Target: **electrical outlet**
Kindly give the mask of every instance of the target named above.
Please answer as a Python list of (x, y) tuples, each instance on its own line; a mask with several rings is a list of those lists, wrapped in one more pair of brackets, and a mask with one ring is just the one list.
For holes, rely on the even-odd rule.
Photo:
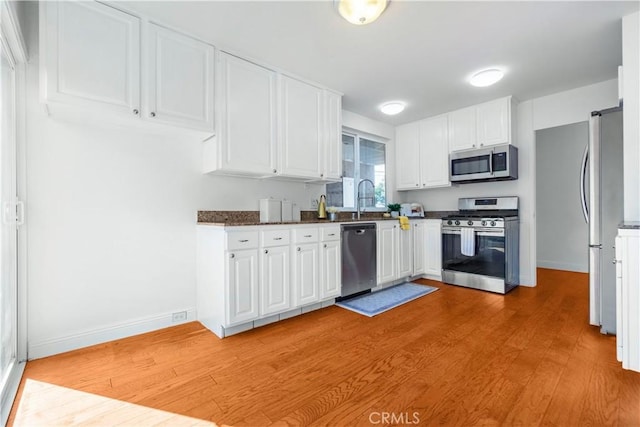
[(182, 322), (187, 320), (187, 311), (180, 311), (182, 312), (177, 312), (172, 314), (172, 321), (173, 323)]
[(311, 199), (311, 208), (313, 209), (317, 209), (318, 207), (318, 200), (316, 199)]

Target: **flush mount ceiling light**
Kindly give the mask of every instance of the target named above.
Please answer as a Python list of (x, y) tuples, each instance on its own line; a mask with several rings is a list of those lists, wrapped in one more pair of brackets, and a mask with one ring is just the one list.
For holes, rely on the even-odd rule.
[(388, 102), (380, 106), (380, 109), (384, 114), (389, 115), (394, 115), (398, 114), (404, 110), (406, 106), (406, 104), (402, 102), (396, 101), (392, 101), (394, 102)]
[(486, 87), (494, 84), (503, 78), (504, 74), (502, 70), (495, 68), (480, 71), (476, 73), (471, 77), (469, 81), (471, 85), (478, 87)]
[(389, 0), (334, 0), (334, 3), (340, 15), (349, 22), (356, 25), (364, 25), (372, 22), (378, 18), (383, 12), (387, 6)]

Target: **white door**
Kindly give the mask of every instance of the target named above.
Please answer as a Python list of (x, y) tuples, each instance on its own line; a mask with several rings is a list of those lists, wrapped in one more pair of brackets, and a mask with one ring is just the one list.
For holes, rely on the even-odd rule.
[(337, 241), (329, 241), (321, 243), (320, 262), (321, 268), (320, 291), (320, 298), (323, 299), (340, 296), (341, 292), (341, 245), (339, 240)]
[(318, 267), (319, 263), (318, 243), (306, 243), (304, 244), (296, 244), (295, 249), (294, 273), (293, 277), (296, 294), (296, 306), (301, 306), (319, 301), (319, 271)]
[(333, 180), (338, 180), (342, 178), (342, 155), (343, 151), (342, 144), (342, 110), (341, 95), (329, 91), (325, 91), (325, 98), (326, 104), (325, 108), (326, 114), (326, 124), (324, 142), (325, 146), (324, 155), (325, 168), (324, 173), (324, 179)]
[(221, 51), (218, 57), (219, 89), (219, 141), (221, 145), (221, 166), (224, 170), (263, 175), (276, 175), (276, 143), (277, 139), (276, 110), (276, 76), (275, 72)]
[(260, 256), (261, 283), (260, 302), (261, 309), (259, 314), (264, 315), (285, 311), (290, 307), (290, 246), (284, 246), (264, 248)]
[(13, 58), (3, 42), (1, 47), (0, 94), (0, 197), (2, 206), (0, 232), (0, 373), (1, 410), (0, 426), (6, 423), (22, 372), (26, 355), (23, 341), (19, 336), (19, 330), (24, 328), (23, 324), (18, 325), (17, 237), (17, 214), (23, 215), (22, 208), (17, 201), (16, 146), (16, 111), (15, 107), (16, 87), (15, 72)]
[(47, 101), (60, 101), (137, 115), (140, 113), (140, 20), (136, 17), (97, 2), (48, 1), (41, 4), (45, 25), (46, 63), (47, 76), (45, 88)]
[(396, 177), (398, 190), (407, 190), (418, 189), (420, 186), (420, 140), (420, 128), (419, 121), (407, 124), (396, 127)]
[(426, 247), (425, 246), (425, 226), (424, 221), (419, 220), (417, 221), (412, 221), (413, 237), (413, 276), (418, 276), (424, 274), (425, 270)]
[(227, 269), (227, 293), (228, 297), (227, 304), (227, 326), (253, 320), (259, 317), (259, 311), (258, 252), (257, 248), (245, 250), (235, 251), (228, 254)]
[(149, 23), (147, 27), (147, 41), (146, 88), (147, 104), (143, 113), (149, 120), (200, 130), (213, 132), (214, 128), (214, 47), (208, 44), (154, 24)]
[(323, 174), (322, 170), (323, 160), (323, 146), (322, 139), (323, 115), (322, 111), (323, 103), (323, 90), (319, 88), (286, 76), (281, 76), (281, 91), (280, 138), (281, 174), (294, 177), (321, 179)]
[(452, 112), (448, 114), (449, 126), (449, 148), (451, 152), (468, 149), (476, 147), (476, 107), (470, 107)]
[(506, 97), (478, 105), (477, 108), (477, 141), (480, 147), (506, 143), (510, 143), (510, 97)]
[(396, 260), (397, 246), (396, 229), (397, 225), (391, 222), (379, 222), (377, 225), (377, 274), (378, 278), (377, 283), (379, 285), (393, 281), (396, 277)]
[(450, 185), (449, 174), (449, 149), (448, 126), (448, 119), (447, 115), (441, 115), (436, 117), (427, 119), (420, 122), (420, 140), (421, 188), (428, 188), (441, 187)]
[(413, 247), (412, 230), (403, 230), (397, 225), (398, 250), (397, 253), (397, 279), (406, 278), (411, 276), (413, 271)]

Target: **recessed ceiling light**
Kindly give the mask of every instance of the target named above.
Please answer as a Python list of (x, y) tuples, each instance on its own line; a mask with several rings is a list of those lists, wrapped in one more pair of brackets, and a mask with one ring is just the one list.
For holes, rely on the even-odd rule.
[(380, 106), (380, 110), (385, 114), (390, 115), (394, 115), (398, 114), (404, 110), (406, 106), (406, 104), (402, 102), (396, 101), (392, 101), (394, 102), (388, 102)]
[(469, 81), (471, 85), (478, 87), (484, 87), (489, 86), (494, 84), (503, 78), (504, 72), (499, 69), (494, 68), (492, 69), (487, 69), (476, 73), (471, 77)]

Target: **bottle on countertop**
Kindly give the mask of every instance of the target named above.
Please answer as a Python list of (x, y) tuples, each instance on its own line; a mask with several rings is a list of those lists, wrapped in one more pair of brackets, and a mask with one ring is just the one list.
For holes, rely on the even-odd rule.
[(326, 197), (325, 195), (321, 195), (318, 204), (318, 212), (317, 217), (320, 219), (326, 219), (327, 215), (326, 214)]

